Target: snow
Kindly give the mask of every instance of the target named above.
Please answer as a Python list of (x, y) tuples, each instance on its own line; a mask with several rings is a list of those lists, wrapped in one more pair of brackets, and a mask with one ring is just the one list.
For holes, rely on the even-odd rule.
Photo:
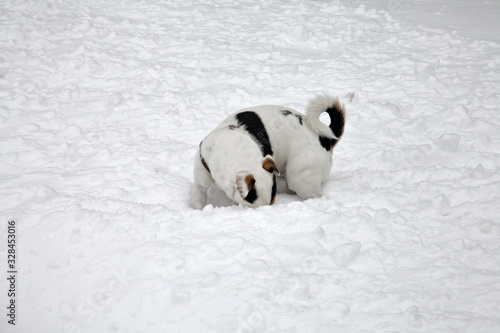
[[(499, 2), (489, 1), (286, 1), (90, 1), (5, 0), (0, 7), (0, 175), (1, 219), (0, 254), (7, 272), (7, 221), (16, 220), (17, 262), (16, 327), (7, 323), (7, 279), (1, 278), (1, 332), (500, 332), (500, 96)], [(244, 107), (263, 104), (279, 104), (303, 111), (309, 99), (326, 90), (345, 98), (348, 115), (345, 134), (334, 150), (331, 178), (324, 186), (325, 197), (304, 201), (293, 195), (278, 195), (275, 205), (251, 209), (231, 205), (214, 188), (209, 194), (212, 204), (199, 211), (188, 207), (194, 153), (201, 139), (229, 114)]]

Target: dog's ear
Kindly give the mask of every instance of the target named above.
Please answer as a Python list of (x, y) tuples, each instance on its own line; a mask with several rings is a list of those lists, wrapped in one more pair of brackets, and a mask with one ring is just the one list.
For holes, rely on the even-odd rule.
[(279, 171), (273, 158), (269, 155), (268, 155), (264, 158), (262, 166), (266, 171), (279, 175)]
[(255, 184), (256, 181), (253, 175), (243, 171), (239, 171), (235, 179), (235, 184), (238, 191), (241, 197), (245, 200), (251, 203), (255, 201), (256, 197), (256, 193)]

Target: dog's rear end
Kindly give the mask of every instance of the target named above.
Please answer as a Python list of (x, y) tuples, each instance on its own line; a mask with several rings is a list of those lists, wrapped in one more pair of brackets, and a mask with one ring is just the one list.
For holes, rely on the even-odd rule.
[[(300, 197), (304, 199), (319, 197), (323, 196), (322, 185), (329, 177), (332, 163), (332, 154), (333, 148), (343, 135), (345, 122), (345, 114), (344, 107), (337, 98), (329, 95), (320, 95), (310, 101), (306, 110), (304, 122), (311, 132), (310, 136), (311, 143), (302, 144), (302, 141), (295, 141), (295, 146), (298, 146), (288, 158), (286, 174), (288, 187), (295, 192)], [(331, 122), (329, 126), (320, 121), (320, 116), (325, 111), (330, 117)]]

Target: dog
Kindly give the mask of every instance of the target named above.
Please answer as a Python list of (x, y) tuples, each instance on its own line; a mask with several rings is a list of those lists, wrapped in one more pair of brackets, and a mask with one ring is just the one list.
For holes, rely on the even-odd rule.
[[(191, 191), (191, 206), (196, 209), (202, 209), (207, 203), (207, 190), (214, 185), (224, 192), (232, 201), (246, 206), (255, 207), (274, 204), (278, 188), (288, 189), (303, 199), (322, 197), (322, 185), (329, 177), (332, 164), (332, 150), (343, 135), (345, 123), (345, 110), (338, 98), (325, 94), (312, 99), (306, 109), (306, 114), (282, 106), (265, 105), (242, 109), (229, 116), (222, 123), (206, 136), (200, 144), (194, 160), (194, 181)], [(331, 117), (329, 126), (320, 121), (320, 116), (324, 111)]]

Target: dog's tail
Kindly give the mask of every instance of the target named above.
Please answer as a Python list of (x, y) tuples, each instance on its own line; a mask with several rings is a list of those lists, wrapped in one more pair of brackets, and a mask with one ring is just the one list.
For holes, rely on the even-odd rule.
[[(320, 142), (323, 147), (328, 150), (331, 150), (343, 135), (345, 123), (345, 111), (344, 107), (340, 102), (338, 98), (325, 94), (316, 97), (310, 101), (306, 110), (305, 121), (306, 124), (311, 130), (319, 135)], [(324, 111), (330, 116), (330, 125), (328, 126), (320, 121), (320, 116)]]

